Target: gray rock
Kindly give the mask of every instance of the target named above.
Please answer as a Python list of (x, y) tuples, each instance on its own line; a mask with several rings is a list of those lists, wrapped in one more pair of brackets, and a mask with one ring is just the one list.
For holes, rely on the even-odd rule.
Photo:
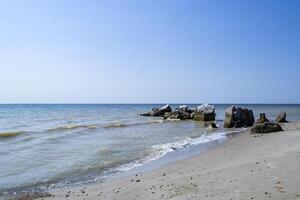
[(167, 104), (160, 108), (153, 108), (152, 111), (151, 111), (147, 113), (139, 114), (142, 116), (153, 116), (164, 117), (165, 113), (170, 112), (172, 112), (172, 110), (169, 104)]
[(186, 112), (188, 112), (188, 110), (189, 110), (187, 105), (182, 105), (178, 107), (177, 110), (182, 110)]
[(267, 133), (274, 132), (283, 131), (283, 130), (279, 124), (278, 123), (266, 122), (264, 123), (255, 123), (251, 129), (251, 133), (253, 134), (260, 133)]
[(199, 106), (195, 109), (195, 110), (193, 114), (191, 114), (192, 118), (197, 121), (214, 121), (215, 119), (215, 107), (212, 105), (204, 104)]
[(196, 112), (200, 112), (208, 114), (214, 113), (215, 111), (215, 107), (212, 105), (207, 104), (203, 104), (198, 106), (197, 105)]
[(172, 112), (171, 106), (168, 104), (165, 105), (160, 108), (161, 111), (168, 112)]
[(276, 121), (278, 123), (283, 123), (287, 122), (286, 117), (286, 113), (284, 112), (280, 112), (276, 118), (275, 122)]
[(181, 120), (190, 119), (190, 114), (188, 112), (181, 110), (177, 110), (173, 112), (172, 112), (169, 114), (165, 114), (164, 120), (165, 119), (179, 119)]
[(172, 112), (166, 112), (164, 115), (164, 119), (166, 119), (170, 117)]
[(246, 108), (241, 108), (236, 106), (232, 106), (227, 109), (226, 108), (225, 114), (224, 127), (226, 128), (230, 128), (247, 127), (252, 126), (254, 122), (254, 118), (252, 110), (250, 110)]

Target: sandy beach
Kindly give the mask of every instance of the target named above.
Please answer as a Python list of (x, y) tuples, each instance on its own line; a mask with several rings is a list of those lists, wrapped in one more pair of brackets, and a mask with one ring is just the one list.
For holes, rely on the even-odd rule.
[(98, 183), (61, 188), (50, 191), (51, 196), (46, 199), (141, 199), (143, 200), (150, 199), (227, 199), (237, 200), (244, 199), (300, 199), (300, 123), (289, 123), (282, 126), (285, 131), (260, 135), (252, 135), (247, 131), (241, 134), (234, 136), (219, 146), (202, 154), (193, 157), (188, 159), (178, 161), (152, 171), (125, 177), (118, 179), (108, 180)]

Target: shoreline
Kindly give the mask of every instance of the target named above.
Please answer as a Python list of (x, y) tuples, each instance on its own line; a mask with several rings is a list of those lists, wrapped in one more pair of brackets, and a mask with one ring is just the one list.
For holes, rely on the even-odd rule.
[(246, 129), (240, 128), (236, 128), (234, 129), (229, 129), (224, 132), (219, 132), (217, 128), (214, 132), (205, 134), (198, 137), (193, 138), (189, 138), (191, 141), (182, 140), (174, 142), (162, 144), (157, 146), (167, 145), (169, 150), (165, 149), (162, 149), (162, 155), (158, 156), (152, 160), (145, 159), (145, 163), (136, 162), (134, 161), (101, 173), (102, 175), (89, 180), (82, 180), (82, 181), (66, 183), (62, 182), (54, 183), (55, 182), (41, 183), (37, 183), (36, 186), (24, 186), (17, 188), (13, 188), (2, 191), (2, 195), (0, 195), (0, 199), (5, 198), (16, 198), (24, 196), (43, 196), (49, 192), (46, 191), (51, 191), (63, 188), (75, 187), (79, 186), (86, 185), (96, 184), (100, 182), (110, 180), (114, 180), (132, 175), (138, 173), (144, 173), (155, 170), (178, 161), (191, 158), (197, 155), (202, 154), (211, 149), (215, 148), (223, 143), (227, 140), (232, 136), (240, 133), (245, 132)]
[(49, 191), (52, 196), (43, 199), (156, 199), (300, 199), (300, 175), (299, 171), (300, 165), (300, 122), (295, 123), (288, 123), (283, 125), (284, 132), (272, 133), (261, 135), (252, 135), (247, 131), (229, 139), (217, 147), (213, 148), (202, 154), (174, 162), (150, 171), (124, 177), (88, 184), (54, 189)]

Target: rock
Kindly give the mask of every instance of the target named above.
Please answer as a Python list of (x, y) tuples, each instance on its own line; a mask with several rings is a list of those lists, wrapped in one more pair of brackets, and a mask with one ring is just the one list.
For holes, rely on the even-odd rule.
[(253, 134), (258, 133), (267, 133), (274, 132), (283, 131), (283, 130), (279, 124), (277, 123), (267, 122), (263, 122), (265, 123), (255, 123), (251, 129), (251, 133)]
[(260, 113), (260, 117), (257, 121), (257, 123), (261, 123), (268, 122), (270, 121), (266, 118), (265, 113)]
[(277, 116), (275, 121), (278, 123), (283, 123), (287, 122), (286, 119), (286, 113), (284, 112), (280, 112)]
[(199, 122), (196, 124), (202, 128), (206, 128), (210, 127), (214, 128), (218, 128), (215, 122), (213, 121), (208, 121), (204, 122)]
[(177, 110), (181, 110), (189, 113), (190, 114), (194, 112), (194, 109), (189, 109), (187, 105), (182, 105), (177, 108), (175, 109)]
[(172, 110), (169, 104), (167, 104), (160, 108), (153, 108), (151, 112), (140, 114), (142, 116), (155, 116), (164, 117), (165, 113), (170, 112), (172, 112)]
[(226, 128), (230, 128), (247, 127), (252, 126), (254, 122), (254, 118), (252, 110), (250, 110), (246, 108), (241, 108), (236, 106), (232, 106), (227, 109), (226, 108), (225, 114), (224, 127)]
[(182, 110), (186, 112), (188, 112), (188, 110), (189, 110), (187, 105), (182, 105), (178, 107), (177, 110)]
[(211, 132), (216, 128), (218, 128), (215, 122), (213, 121), (207, 121), (203, 122), (200, 122), (196, 124), (198, 125), (202, 128), (204, 128), (207, 130), (205, 131)]
[(164, 115), (164, 119), (166, 119), (170, 117), (172, 112), (166, 112)]
[(190, 119), (190, 113), (186, 111), (180, 110), (178, 110), (179, 116), (181, 120)]
[(181, 110), (177, 110), (173, 112), (171, 112), (167, 117), (166, 115), (168, 114), (165, 114), (164, 120), (165, 119), (179, 119), (181, 120), (190, 119), (190, 114), (188, 112)]
[(204, 104), (199, 106), (195, 109), (195, 110), (193, 114), (191, 115), (194, 120), (199, 121), (214, 121), (215, 119), (215, 107), (212, 105)]
[(215, 107), (213, 105), (203, 104), (201, 105), (196, 108), (196, 112), (200, 112), (210, 114), (210, 113), (214, 113), (215, 111)]
[(171, 106), (168, 104), (167, 104), (160, 108), (161, 111), (166, 112), (172, 112)]

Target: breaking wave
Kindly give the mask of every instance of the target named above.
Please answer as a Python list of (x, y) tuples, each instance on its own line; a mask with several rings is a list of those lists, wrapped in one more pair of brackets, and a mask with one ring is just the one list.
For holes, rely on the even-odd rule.
[(48, 131), (64, 131), (77, 129), (81, 129), (85, 128), (90, 129), (95, 129), (99, 127), (96, 125), (69, 125), (67, 126), (62, 126), (54, 128), (48, 129)]
[(159, 123), (163, 123), (163, 120), (154, 120), (152, 121), (139, 122), (133, 123), (113, 123), (101, 126), (103, 128), (117, 128), (126, 127), (137, 126), (151, 124)]
[(151, 153), (147, 156), (142, 159), (134, 161), (135, 162), (128, 163), (121, 166), (116, 170), (120, 171), (127, 171), (136, 167), (144, 165), (154, 161), (163, 157), (167, 154), (176, 150), (176, 149), (180, 149), (185, 148), (191, 145), (197, 145), (202, 143), (206, 143), (218, 140), (222, 140), (226, 138), (226, 133), (224, 132), (218, 132), (220, 133), (206, 134), (205, 134), (199, 137), (193, 138), (188, 137), (188, 138), (179, 141), (168, 143), (156, 145), (152, 146)]
[(17, 131), (15, 132), (0, 132), (0, 139), (3, 138), (9, 138), (18, 136), (26, 132), (24, 131)]
[(112, 123), (101, 125), (95, 125), (97, 124), (91, 125), (73, 125), (61, 126), (49, 129), (47, 130), (50, 131), (65, 131), (77, 129), (89, 129), (106, 128), (118, 128), (127, 127), (144, 125), (151, 124), (159, 123), (163, 123), (163, 120), (155, 120), (151, 121), (142, 122), (128, 123), (119, 123), (121, 122)]

